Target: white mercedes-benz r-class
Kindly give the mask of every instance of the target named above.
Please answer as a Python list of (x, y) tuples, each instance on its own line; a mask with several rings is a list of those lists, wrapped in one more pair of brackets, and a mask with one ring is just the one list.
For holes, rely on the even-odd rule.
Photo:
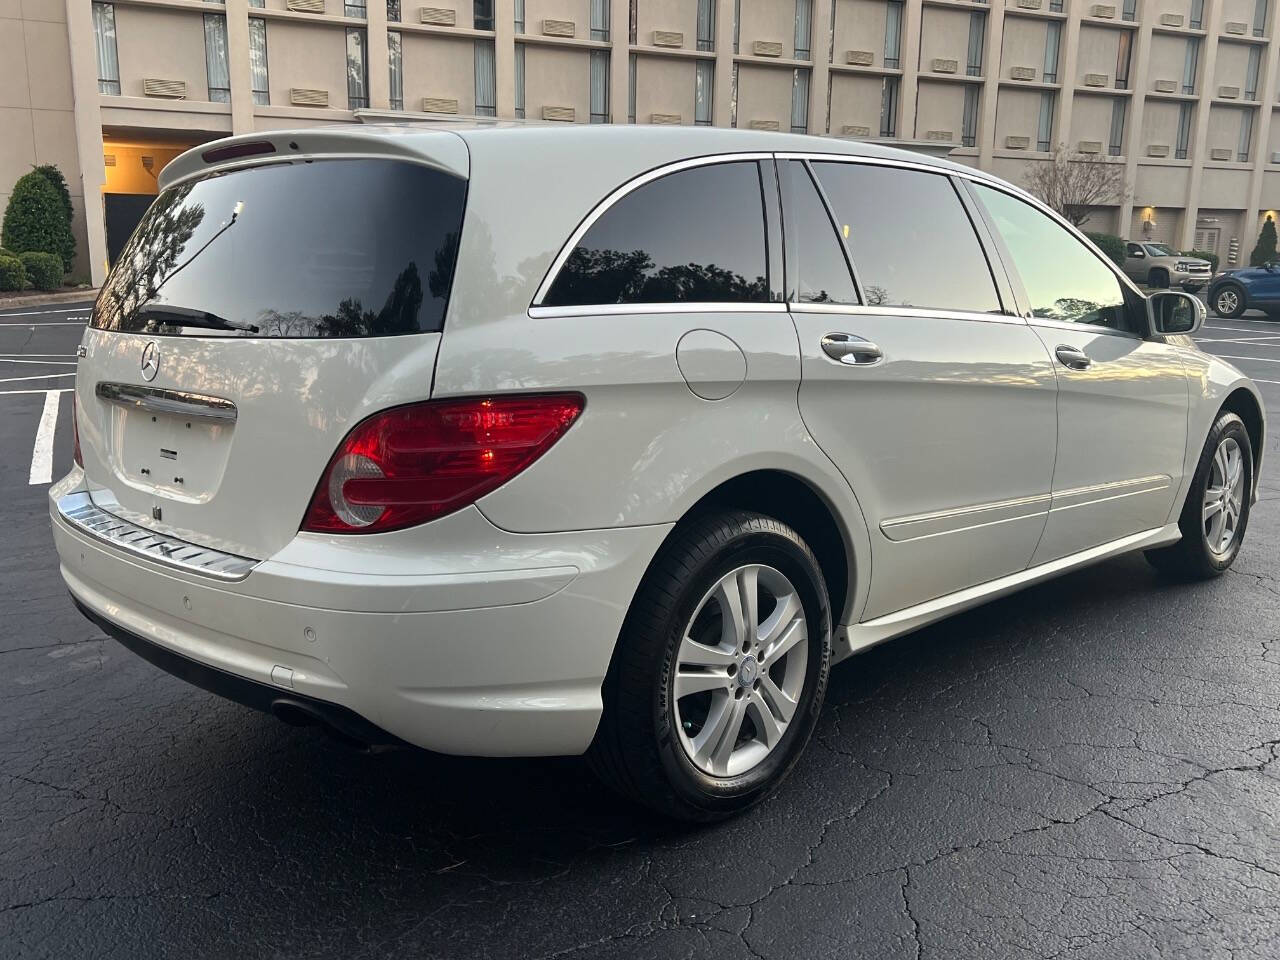
[(297, 723), (317, 723), (350, 738), (480, 756), (582, 754), (618, 790), (676, 818), (707, 820), (745, 809), (779, 785), (811, 737), (832, 663), (954, 612), (1089, 563), (1138, 549), (1170, 575), (1210, 577), (1231, 566), (1246, 531), (1262, 456), (1265, 412), (1254, 384), (1192, 342), (1205, 308), (1183, 292), (1142, 293), (1077, 231), (1021, 190), (966, 166), (865, 144), (733, 129), (479, 125), (471, 128), (350, 127), (253, 134), (195, 148), (165, 168), (159, 195), (114, 265), (82, 340), (75, 396), (76, 465), (49, 496), (62, 575), (82, 612), (136, 654), (194, 684)]

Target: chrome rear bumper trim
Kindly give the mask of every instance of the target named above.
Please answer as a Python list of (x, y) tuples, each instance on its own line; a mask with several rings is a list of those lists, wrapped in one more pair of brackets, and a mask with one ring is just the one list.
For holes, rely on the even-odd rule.
[(225, 581), (237, 581), (245, 578), (260, 561), (215, 550), (152, 531), (111, 514), (94, 504), (88, 493), (78, 492), (66, 495), (57, 501), (59, 516), (72, 528), (110, 545), (124, 553), (140, 557), (158, 564)]

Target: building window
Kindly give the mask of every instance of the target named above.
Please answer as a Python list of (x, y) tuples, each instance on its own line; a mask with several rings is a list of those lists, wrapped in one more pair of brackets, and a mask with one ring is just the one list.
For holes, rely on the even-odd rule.
[(1122, 19), (1131, 22), (1135, 21), (1136, 17), (1136, 0), (1124, 0), (1122, 8)]
[(730, 127), (736, 128), (738, 124), (738, 101), (739, 79), (739, 63), (733, 63), (731, 73), (730, 96)]
[(525, 0), (514, 0), (514, 23), (515, 33), (522, 34), (525, 32)]
[(349, 110), (368, 108), (367, 37), (364, 30), (355, 28), (347, 28), (347, 81)]
[(249, 18), (249, 51), (252, 97), (254, 105), (270, 105), (266, 21), (260, 18)]
[(351, 18), (367, 19), (367, 9), (365, 4), (359, 0), (344, 0), (344, 16)]
[(1113, 100), (1108, 150), (1109, 156), (1121, 156), (1123, 151), (1123, 137), (1127, 108), (1127, 100), (1122, 97), (1118, 97)]
[(475, 107), (475, 114), (479, 116), (496, 116), (496, 63), (494, 42), (490, 40), (475, 40), (474, 45)]
[(217, 14), (204, 14), (204, 29), (207, 77), (209, 98), (211, 102), (230, 103), (230, 83), (228, 66), (227, 27), (225, 15)]
[(695, 125), (711, 125), (712, 119), (714, 78), (714, 61), (708, 60), (697, 60), (695, 67)]
[(1203, 24), (1204, 0), (1191, 0), (1189, 23), (1190, 28), (1195, 29), (1202, 29)]
[(1127, 89), (1129, 84), (1130, 66), (1133, 34), (1127, 30), (1120, 33), (1118, 42), (1115, 80), (1115, 88), (1120, 89)]
[(1250, 161), (1253, 122), (1253, 111), (1249, 109), (1241, 110), (1241, 117), (1237, 157), (1237, 162), (1246, 163)]
[(890, 76), (883, 79), (880, 130), (880, 137), (896, 137), (896, 122), (899, 88), (899, 78)]
[(1194, 94), (1198, 64), (1200, 45), (1200, 38), (1196, 37), (1187, 38), (1182, 85), (1182, 94)]
[(248, 6), (251, 8), (265, 8), (265, 0), (248, 0)]
[(1058, 21), (1049, 21), (1046, 25), (1046, 37), (1042, 79), (1046, 83), (1056, 83), (1058, 79), (1057, 73), (1058, 69), (1061, 32), (1062, 23)]
[(1179, 114), (1177, 138), (1175, 152), (1175, 159), (1187, 159), (1192, 122), (1192, 112), (1193, 104), (1185, 102), (1179, 105)]
[(590, 52), (590, 123), (606, 123), (610, 122), (609, 109), (609, 77), (610, 55), (609, 51), (595, 50)]
[(636, 124), (636, 101), (637, 79), (637, 55), (633, 53), (629, 55), (628, 70), (628, 123)]
[(1258, 37), (1264, 36), (1266, 19), (1268, 11), (1268, 0), (1255, 0), (1255, 7), (1253, 19), (1252, 30), (1253, 36)]
[(630, 44), (635, 45), (638, 41), (638, 0), (630, 0), (629, 5), (629, 26), (628, 35)]
[(590, 39), (607, 42), (610, 38), (610, 0), (591, 0), (590, 13)]
[(1244, 96), (1246, 100), (1256, 100), (1260, 67), (1260, 59), (1262, 50), (1261, 46), (1252, 46), (1249, 51), (1246, 75), (1246, 80)]
[(696, 50), (708, 52), (714, 51), (715, 7), (715, 0), (698, 0), (697, 23), (697, 33)]
[(791, 132), (803, 134), (808, 132), (808, 114), (810, 83), (810, 72), (808, 68), (795, 68), (793, 72), (793, 83), (791, 113)]
[[(733, 40), (733, 53), (737, 55), (740, 51), (740, 36), (741, 14), (741, 0), (734, 0)], [(637, 0), (632, 0), (633, 5)], [(634, 36), (632, 42), (634, 42)]]
[(389, 95), (390, 108), (394, 110), (404, 110), (402, 36), (398, 31), (388, 31)]
[(970, 76), (980, 76), (982, 71), (986, 18), (986, 14), (982, 12), (972, 12), (970, 15), (966, 72)]
[(526, 48), (524, 44), (515, 44), (514, 53), (514, 101), (515, 118), (524, 120), (526, 116), (526, 77), (525, 66)]
[(903, 6), (902, 0), (890, 0), (887, 6), (886, 15), (885, 40), (883, 63), (886, 68), (900, 68), (901, 33)]
[(809, 60), (811, 56), (812, 30), (812, 8), (813, 0), (796, 0), (795, 5), (794, 45), (794, 55), (796, 60)]
[(98, 68), (98, 88), (100, 93), (117, 95), (121, 93), (117, 48), (114, 9), (112, 4), (95, 2), (92, 6), (93, 21)]
[(387, 18), (388, 22), (396, 23), (401, 21), (401, 4), (400, 0), (387, 0)]
[(494, 0), (474, 0), (473, 24), (475, 29), (491, 31), (495, 29), (494, 16)]
[(1063, 12), (1064, 6), (1063, 0), (1050, 0), (1049, 7), (1049, 12), (1059, 13)]
[(1041, 152), (1049, 152), (1052, 148), (1053, 125), (1056, 97), (1056, 91), (1046, 91), (1041, 92), (1041, 99), (1039, 115), (1037, 143), (1037, 150)]
[(962, 122), (962, 145), (966, 147), (976, 147), (976, 139), (980, 90), (979, 85), (966, 85), (964, 99)]

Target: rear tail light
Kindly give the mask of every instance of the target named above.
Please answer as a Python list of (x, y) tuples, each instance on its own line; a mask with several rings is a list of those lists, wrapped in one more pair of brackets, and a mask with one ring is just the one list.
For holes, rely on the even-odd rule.
[(76, 397), (73, 390), (72, 403), (73, 435), (73, 458), (75, 465), (83, 468), (83, 461), (80, 444), (78, 430), (78, 418)]
[(510, 480), (546, 452), (571, 426), (583, 409), (584, 399), (579, 393), (506, 396), (425, 402), (384, 411), (361, 422), (343, 440), (320, 479), (302, 524), (303, 531), (350, 533), (384, 532), (427, 522), (470, 504)]

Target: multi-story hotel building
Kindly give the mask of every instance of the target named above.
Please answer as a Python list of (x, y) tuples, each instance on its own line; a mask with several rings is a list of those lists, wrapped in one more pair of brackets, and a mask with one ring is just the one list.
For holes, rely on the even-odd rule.
[(474, 116), (569, 122), (710, 124), (927, 143), (1017, 183), (1057, 145), (1122, 166), (1126, 191), (1092, 217), (1087, 228), (1216, 250), (1226, 263), (1249, 254), (1262, 216), (1280, 204), (1280, 79), (1277, 75), (1277, 7), (1265, 0), (670, 0), (0, 0), (0, 206), (16, 178), (36, 163), (55, 162), (68, 176), (76, 202), (81, 273), (97, 282), (156, 188), (156, 175), (180, 150), (226, 134), (355, 121), (449, 122)]

